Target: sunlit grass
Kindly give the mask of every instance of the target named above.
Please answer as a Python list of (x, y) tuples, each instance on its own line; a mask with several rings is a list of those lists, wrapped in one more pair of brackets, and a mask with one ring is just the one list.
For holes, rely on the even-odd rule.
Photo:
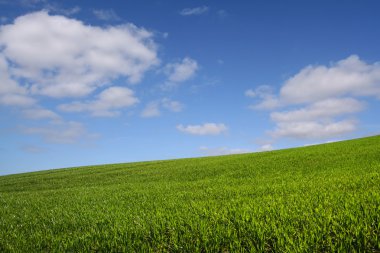
[(152, 252), (369, 252), (380, 250), (380, 136), (350, 141), (271, 152), (202, 158), (96, 166), (13, 175), (0, 177), (0, 252), (48, 252), (55, 251)]

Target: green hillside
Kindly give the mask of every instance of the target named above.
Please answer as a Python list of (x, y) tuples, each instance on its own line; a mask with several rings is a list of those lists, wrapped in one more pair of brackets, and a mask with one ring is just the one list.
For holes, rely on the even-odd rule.
[(380, 252), (380, 136), (300, 148), (269, 152), (213, 157), (94, 166), (27, 173), (0, 177), (0, 252), (86, 252), (90, 251), (105, 252)]

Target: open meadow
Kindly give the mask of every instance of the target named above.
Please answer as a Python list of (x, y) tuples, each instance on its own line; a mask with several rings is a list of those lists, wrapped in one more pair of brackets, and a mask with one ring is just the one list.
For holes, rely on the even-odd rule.
[(0, 252), (192, 252), (380, 252), (380, 136), (376, 136), (348, 141), (269, 152), (185, 159), (92, 166), (0, 176)]

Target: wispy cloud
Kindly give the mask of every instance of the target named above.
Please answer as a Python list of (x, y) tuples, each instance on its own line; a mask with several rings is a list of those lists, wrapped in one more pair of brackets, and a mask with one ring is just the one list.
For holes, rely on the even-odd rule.
[(96, 9), (98, 10), (93, 10), (93, 14), (99, 19), (105, 21), (114, 21), (121, 20), (121, 19), (116, 13), (113, 9)]
[(147, 104), (141, 113), (141, 117), (146, 118), (157, 117), (161, 115), (160, 106), (160, 102), (158, 101), (152, 101)]
[(8, 21), (8, 18), (4, 16), (1, 16), (0, 19), (0, 23), (4, 23)]
[(157, 117), (161, 115), (161, 110), (162, 108), (169, 111), (174, 112), (178, 112), (182, 111), (183, 107), (183, 104), (178, 101), (172, 100), (167, 98), (163, 98), (163, 99), (150, 102), (149, 102), (141, 113), (141, 117), (147, 118), (152, 117)]
[(22, 112), (24, 117), (35, 120), (45, 119), (49, 119), (55, 121), (60, 120), (61, 118), (58, 114), (48, 109), (40, 108), (36, 107), (38, 108), (32, 108), (24, 109)]
[(34, 127), (22, 127), (21, 129), (22, 133), (29, 135), (34, 135), (41, 136), (43, 140), (50, 143), (72, 144), (82, 141), (80, 140), (92, 139), (97, 135), (89, 134), (83, 124), (78, 122), (70, 121), (68, 122), (61, 122), (57, 124), (49, 124), (48, 126)]
[(46, 151), (47, 150), (41, 147), (36, 145), (32, 145), (28, 144), (29, 145), (23, 145), (19, 148), (24, 152), (34, 154), (42, 153)]
[(188, 125), (186, 126), (181, 124), (177, 126), (177, 130), (178, 130), (185, 133), (193, 135), (218, 135), (227, 132), (228, 129), (226, 125), (222, 123), (205, 123), (201, 125)]
[(257, 98), (262, 101), (257, 104), (251, 105), (249, 107), (250, 109), (259, 110), (269, 110), (277, 108), (281, 105), (279, 100), (276, 96), (272, 87), (268, 85), (260, 85), (262, 86), (258, 86), (255, 90), (251, 89), (245, 91), (245, 96), (253, 98)]
[(223, 9), (221, 9), (217, 11), (217, 15), (221, 18), (225, 18), (229, 16), (227, 15), (229, 15), (227, 11)]
[(185, 16), (197, 15), (201, 15), (207, 13), (209, 9), (209, 7), (205, 6), (198, 6), (200, 7), (190, 8), (186, 8), (180, 11), (180, 15)]
[[(20, 0), (18, 1), (22, 6), (29, 7), (35, 7), (37, 5), (41, 4), (45, 4), (49, 1), (45, 0)], [(12, 1), (7, 1), (10, 2)], [(17, 0), (16, 1), (17, 3)]]
[[(70, 16), (79, 13), (82, 9), (78, 6), (73, 6), (75, 7), (69, 8), (63, 7), (62, 3), (58, 2), (59, 1), (39, 0), (13, 0), (8, 1), (3, 1), (3, 3), (9, 4), (16, 5), (22, 8), (24, 8), (32, 10), (41, 10), (41, 9), (51, 12), (49, 13), (62, 14), (68, 16)], [(1, 5), (2, 1), (0, 1)]]

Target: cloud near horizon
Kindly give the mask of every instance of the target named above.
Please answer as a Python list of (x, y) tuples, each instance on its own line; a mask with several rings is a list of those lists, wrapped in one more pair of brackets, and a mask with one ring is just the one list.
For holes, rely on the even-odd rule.
[(234, 148), (220, 147), (212, 148), (204, 146), (201, 146), (199, 149), (201, 153), (206, 155), (209, 156), (229, 155), (232, 154), (241, 154), (253, 152), (252, 150), (239, 148)]

